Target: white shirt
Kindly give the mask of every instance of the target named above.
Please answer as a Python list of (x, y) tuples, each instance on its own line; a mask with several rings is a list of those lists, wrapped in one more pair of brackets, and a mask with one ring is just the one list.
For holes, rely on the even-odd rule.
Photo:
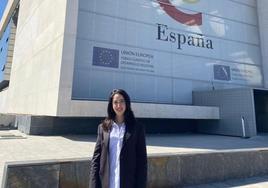
[(109, 151), (110, 169), (109, 188), (120, 188), (120, 153), (122, 148), (124, 133), (125, 135), (125, 125), (124, 123), (119, 125), (114, 122), (113, 121), (111, 132), (110, 132)]

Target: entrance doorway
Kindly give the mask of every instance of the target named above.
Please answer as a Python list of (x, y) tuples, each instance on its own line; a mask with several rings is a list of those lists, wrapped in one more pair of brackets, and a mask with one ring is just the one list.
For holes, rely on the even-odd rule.
[(254, 97), (255, 111), (256, 123), (257, 129), (257, 133), (268, 133), (268, 90), (260, 90), (254, 89)]

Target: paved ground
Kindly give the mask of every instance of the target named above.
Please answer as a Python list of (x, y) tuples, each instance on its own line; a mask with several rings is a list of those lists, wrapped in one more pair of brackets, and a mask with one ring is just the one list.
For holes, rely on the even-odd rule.
[[(55, 136), (31, 136), (23, 134), (16, 130), (0, 130), (0, 182), (2, 182), (3, 169), (5, 162), (10, 161), (40, 160), (53, 159), (83, 158), (92, 156), (96, 138), (96, 135), (77, 135)], [(175, 135), (147, 135), (146, 138), (148, 155), (168, 153), (183, 153), (206, 152), (214, 152), (230, 150), (257, 149), (255, 150), (264, 149), (268, 149), (268, 134), (261, 135), (247, 139), (236, 137), (219, 136), (211, 135), (189, 134), (179, 134)], [(199, 188), (212, 187), (268, 187), (268, 177), (260, 177), (244, 180), (237, 180), (238, 182), (233, 181), (223, 182), (218, 184), (200, 185)]]
[(184, 188), (227, 188), (231, 187), (248, 188), (267, 188), (268, 186), (268, 176), (264, 176), (260, 177), (255, 177), (244, 179), (229, 180), (224, 182), (207, 184), (195, 186), (190, 186)]

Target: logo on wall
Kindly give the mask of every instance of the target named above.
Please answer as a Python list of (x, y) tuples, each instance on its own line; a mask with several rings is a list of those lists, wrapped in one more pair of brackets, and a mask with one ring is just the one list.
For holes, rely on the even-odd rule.
[[(160, 5), (165, 12), (171, 17), (177, 21), (183, 24), (190, 26), (198, 25), (202, 25), (202, 14), (200, 13), (192, 14), (186, 13), (177, 9), (170, 1), (171, 0), (157, 0)], [(184, 2), (189, 3), (197, 3), (200, 1), (198, 0), (183, 0)]]
[(109, 67), (114, 68), (118, 68), (119, 66), (119, 50), (112, 49), (106, 48), (94, 47), (93, 50), (93, 65), (98, 66)]
[(215, 64), (213, 67), (214, 71), (214, 78), (215, 80), (230, 81), (231, 79), (230, 67), (228, 66)]

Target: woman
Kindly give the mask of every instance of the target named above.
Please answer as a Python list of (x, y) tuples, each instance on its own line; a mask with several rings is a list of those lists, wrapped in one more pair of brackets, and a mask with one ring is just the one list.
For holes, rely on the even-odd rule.
[(116, 89), (111, 92), (107, 109), (108, 116), (104, 120), (98, 127), (98, 135), (93, 156), (91, 161), (90, 184), (90, 188), (146, 188), (147, 172), (147, 156), (144, 130), (142, 126), (136, 122), (133, 111), (131, 109), (130, 97), (128, 95), (123, 89)]

